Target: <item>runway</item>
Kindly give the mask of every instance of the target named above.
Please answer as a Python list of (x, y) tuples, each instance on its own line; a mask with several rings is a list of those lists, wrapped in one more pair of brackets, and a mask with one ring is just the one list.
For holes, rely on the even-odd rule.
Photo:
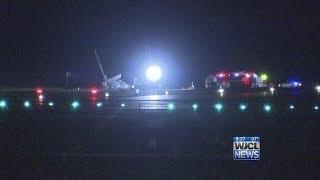
[[(99, 90), (96, 94), (88, 90), (51, 90), (45, 89), (39, 94), (33, 89), (20, 91), (1, 91), (0, 98), (6, 101), (6, 108), (0, 109), (0, 139), (2, 144), (0, 151), (3, 156), (4, 172), (9, 171), (13, 169), (23, 174), (34, 171), (45, 171), (53, 175), (58, 169), (68, 169), (69, 175), (76, 176), (81, 171), (87, 171), (89, 176), (98, 173), (106, 173), (113, 175), (144, 173), (152, 172), (158, 175), (168, 174), (172, 173), (171, 166), (177, 167), (187, 175), (191, 173), (201, 175), (229, 174), (231, 167), (234, 174), (260, 175), (266, 173), (275, 175), (281, 171), (289, 169), (293, 170), (316, 171), (318, 167), (320, 144), (315, 138), (319, 136), (320, 121), (320, 111), (313, 109), (319, 102), (319, 96), (311, 92), (285, 92), (277, 91), (273, 94), (267, 91), (259, 92), (238, 92), (226, 91), (222, 96), (214, 90), (193, 91), (187, 90), (168, 90), (168, 96), (164, 91), (142, 92), (136, 95), (135, 91), (124, 93), (108, 91), (109, 95), (105, 96), (106, 91)], [(261, 160), (255, 163), (235, 162), (232, 158), (232, 140), (233, 136), (261, 136), (262, 152)], [(97, 163), (103, 167), (103, 171), (94, 167)], [(31, 102), (28, 107), (24, 106), (26, 101)], [(240, 104), (244, 104), (246, 108), (242, 110)], [(40, 102), (39, 98), (40, 94), (44, 96)], [(49, 107), (49, 102), (55, 103)], [(292, 110), (289, 105), (295, 105)], [(96, 106), (101, 101), (101, 106)], [(37, 162), (33, 163), (36, 158)]]
[[(38, 111), (44, 110), (65, 111), (69, 111), (73, 103), (78, 103), (79, 107), (74, 108), (78, 111), (93, 112), (99, 112), (117, 110), (167, 110), (176, 111), (178, 110), (213, 111), (216, 104), (221, 104), (223, 110), (234, 111), (239, 110), (239, 106), (243, 104), (247, 106), (245, 110), (254, 109), (258, 110), (267, 104), (272, 106), (273, 110), (287, 111), (290, 105), (292, 111), (309, 112), (316, 110), (315, 108), (319, 106), (319, 95), (311, 91), (306, 91), (302, 89), (286, 90), (279, 89), (272, 93), (267, 89), (257, 89), (236, 91), (234, 90), (226, 90), (222, 93), (218, 93), (217, 90), (204, 89), (194, 90), (169, 89), (155, 90), (142, 90), (138, 93), (134, 90), (124, 90), (116, 91), (97, 89), (92, 94), (92, 89), (73, 89), (69, 90), (54, 88), (43, 89), (42, 93), (37, 93), (34, 88), (24, 89), (8, 89), (0, 91), (0, 100), (6, 101), (6, 107), (4, 110), (18, 111), (28, 109)], [(23, 103), (28, 101), (31, 107), (24, 108)]]

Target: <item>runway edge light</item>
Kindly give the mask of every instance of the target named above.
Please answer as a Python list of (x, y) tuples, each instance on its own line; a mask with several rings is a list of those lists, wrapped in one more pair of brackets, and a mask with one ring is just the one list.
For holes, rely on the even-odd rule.
[(3, 109), (7, 108), (7, 102), (4, 100), (0, 100), (0, 108)]
[(222, 111), (223, 107), (224, 106), (220, 103), (216, 103), (214, 106), (214, 107), (218, 112)]
[(248, 108), (247, 107), (246, 105), (242, 103), (242, 104), (239, 105), (239, 109), (242, 111), (244, 111)]
[(198, 107), (198, 104), (194, 103), (192, 106), (193, 110), (196, 111), (197, 111)]

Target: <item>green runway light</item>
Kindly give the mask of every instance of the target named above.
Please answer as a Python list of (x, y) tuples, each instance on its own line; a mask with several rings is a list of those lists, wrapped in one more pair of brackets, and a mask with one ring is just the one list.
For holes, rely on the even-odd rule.
[(27, 109), (31, 107), (31, 102), (29, 101), (25, 101), (24, 103), (24, 107), (27, 108)]
[(289, 109), (292, 110), (296, 109), (295, 108), (295, 106), (291, 104), (290, 106), (289, 104)]
[(176, 106), (172, 103), (170, 103), (169, 102), (168, 107), (169, 110), (173, 110), (175, 107)]
[(223, 108), (223, 105), (220, 103), (218, 103), (214, 105), (215, 109), (220, 112)]
[(55, 106), (54, 105), (54, 103), (52, 102), (48, 102), (48, 106), (51, 107)]
[(245, 104), (241, 104), (240, 103), (239, 108), (241, 111), (245, 111), (247, 108)]
[(265, 106), (264, 104), (264, 109), (266, 112), (270, 112), (271, 110), (271, 106), (266, 104)]
[(7, 106), (7, 104), (5, 100), (1, 100), (0, 103), (0, 107), (1, 109), (5, 109)]
[(71, 105), (73, 109), (77, 109), (80, 105), (81, 104), (77, 101), (74, 101), (74, 103), (73, 101)]
[(192, 107), (194, 111), (197, 111), (198, 107), (198, 104), (193, 104)]
[(99, 102), (95, 105), (99, 108), (100, 106), (101, 108), (103, 104), (100, 102)]

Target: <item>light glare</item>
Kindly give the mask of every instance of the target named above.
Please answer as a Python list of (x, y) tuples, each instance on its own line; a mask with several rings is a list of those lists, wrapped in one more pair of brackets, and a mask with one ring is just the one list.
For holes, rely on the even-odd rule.
[(172, 103), (170, 103), (169, 102), (168, 107), (169, 110), (173, 110), (175, 107), (176, 106)]
[(161, 79), (162, 75), (162, 72), (160, 67), (158, 66), (151, 66), (147, 69), (146, 74), (147, 79), (153, 82), (155, 82)]

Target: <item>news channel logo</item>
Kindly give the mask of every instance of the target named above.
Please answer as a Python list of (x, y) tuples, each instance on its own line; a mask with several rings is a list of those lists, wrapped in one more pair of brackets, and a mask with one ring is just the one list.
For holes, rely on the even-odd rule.
[(233, 159), (236, 160), (260, 160), (260, 152), (261, 148), (260, 143), (260, 137), (233, 137)]

